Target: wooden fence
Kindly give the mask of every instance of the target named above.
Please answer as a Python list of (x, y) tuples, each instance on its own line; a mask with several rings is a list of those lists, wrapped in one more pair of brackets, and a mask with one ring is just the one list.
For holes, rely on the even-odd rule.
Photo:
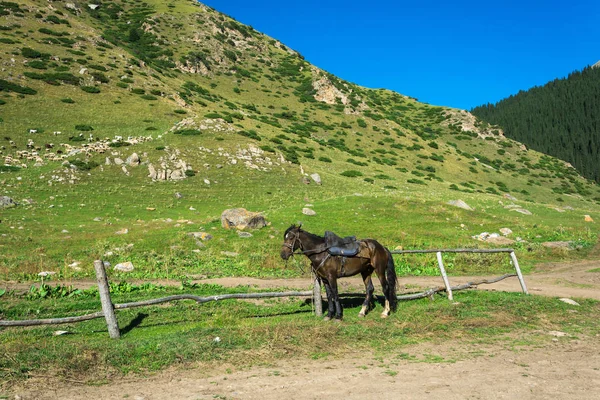
[[(436, 287), (423, 292), (398, 296), (398, 300), (409, 300), (427, 297), (432, 297), (435, 293), (446, 290), (449, 300), (453, 299), (453, 291), (466, 289), (475, 287), (481, 284), (487, 284), (494, 283), (509, 277), (517, 276), (519, 280), (524, 293), (528, 294), (523, 277), (520, 270), (516, 256), (512, 249), (440, 249), (436, 250), (399, 250), (390, 253), (397, 254), (437, 253), (438, 266), (445, 286)], [(109, 286), (103, 261), (96, 260), (94, 264), (100, 296), (102, 311), (84, 315), (71, 317), (14, 321), (0, 320), (0, 327), (48, 325), (79, 322), (104, 317), (107, 325), (110, 337), (116, 339), (120, 338), (120, 332), (116, 316), (115, 310), (146, 306), (179, 300), (193, 300), (200, 303), (230, 299), (244, 299), (290, 297), (312, 297), (316, 316), (322, 316), (322, 303), (321, 288), (319, 280), (313, 277), (314, 281), (313, 291), (298, 291), (236, 294), (227, 294), (203, 297), (187, 294), (169, 296), (161, 298), (121, 304), (113, 304), (111, 300)], [(464, 253), (510, 253), (511, 260), (517, 274), (507, 274), (497, 278), (472, 282), (452, 287), (449, 282), (442, 260), (443, 252)]]

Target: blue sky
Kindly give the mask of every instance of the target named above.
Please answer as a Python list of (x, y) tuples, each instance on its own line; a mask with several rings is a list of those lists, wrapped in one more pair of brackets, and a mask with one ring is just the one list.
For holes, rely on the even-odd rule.
[(431, 104), (468, 109), (487, 102), (495, 102), (512, 94), (566, 75), (600, 60), (600, 0), (544, 1), (441, 1), (437, 0), (405, 1), (306, 0), (292, 2), (277, 0), (204, 0), (203, 3), (282, 42), (300, 53), (311, 63), (346, 80), (371, 88), (387, 88)]

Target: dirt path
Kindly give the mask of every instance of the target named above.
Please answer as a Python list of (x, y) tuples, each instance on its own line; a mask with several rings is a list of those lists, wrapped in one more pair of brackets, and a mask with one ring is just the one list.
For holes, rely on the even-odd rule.
[[(340, 359), (284, 361), (273, 365), (228, 371), (226, 364), (219, 370), (206, 371), (200, 368), (167, 370), (150, 376), (118, 380), (104, 386), (86, 386), (72, 382), (47, 384), (33, 380), (28, 381), (27, 388), (17, 389), (17, 399), (114, 399), (125, 398), (139, 400), (176, 399), (257, 399), (263, 400), (341, 398), (346, 400), (367, 399), (582, 399), (594, 398), (600, 392), (600, 337), (550, 337), (558, 333), (541, 332), (547, 345), (509, 350), (501, 346), (473, 347), (465, 343), (424, 344), (397, 349), (382, 358), (369, 354), (349, 354)], [(554, 263), (541, 266), (536, 273), (525, 277), (530, 293), (550, 296), (600, 299), (600, 272), (589, 272), (600, 267), (600, 261), (583, 261), (569, 264)], [(261, 280), (249, 278), (224, 278), (197, 282), (216, 283), (226, 286), (250, 285), (259, 288), (309, 288), (311, 283), (308, 279), (274, 280)], [(441, 277), (410, 277), (399, 280), (404, 292), (441, 285)], [(516, 277), (490, 285), (480, 285), (481, 290), (522, 291)], [(360, 278), (341, 279), (341, 292), (363, 290)], [(451, 285), (464, 283), (481, 277), (451, 277)], [(19, 285), (4, 282), (0, 287), (19, 289)], [(88, 283), (77, 282), (76, 286), (85, 287)]]
[[(302, 360), (283, 362), (266, 367), (260, 367), (239, 371), (212, 371), (208, 377), (206, 372), (198, 369), (186, 370), (168, 370), (149, 377), (120, 380), (104, 386), (87, 386), (70, 384), (55, 388), (39, 385), (42, 389), (18, 392), (19, 399), (93, 399), (102, 400), (125, 398), (139, 400), (178, 399), (184, 400), (225, 399), (258, 399), (262, 400), (303, 399), (425, 399), (586, 399), (595, 398), (600, 387), (600, 340), (596, 338), (573, 339), (563, 338), (544, 347), (526, 348), (513, 351), (490, 347), (482, 349), (475, 355), (466, 347), (456, 348), (454, 344), (440, 345), (422, 345), (402, 349), (383, 358), (367, 354), (357, 354), (334, 360)], [(425, 362), (426, 357), (436, 362)]]

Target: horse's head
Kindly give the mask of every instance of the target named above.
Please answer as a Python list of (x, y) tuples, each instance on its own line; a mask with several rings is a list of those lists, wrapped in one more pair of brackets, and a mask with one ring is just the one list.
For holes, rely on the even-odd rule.
[(280, 254), (282, 259), (287, 260), (291, 256), (292, 256), (296, 249), (301, 248), (301, 244), (299, 238), (301, 230), (301, 226), (292, 225), (284, 232), (284, 241), (282, 245), (282, 249)]

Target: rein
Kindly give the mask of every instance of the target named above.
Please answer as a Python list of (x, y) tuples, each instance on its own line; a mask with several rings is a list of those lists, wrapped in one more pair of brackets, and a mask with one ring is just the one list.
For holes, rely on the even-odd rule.
[[(283, 246), (289, 248), (292, 252), (290, 258), (297, 254), (309, 255), (322, 253), (330, 249), (324, 244), (320, 247), (314, 249), (304, 250), (302, 248), (302, 243), (299, 239), (299, 232), (296, 232), (296, 234), (292, 243), (293, 244), (283, 243)], [(315, 268), (311, 262), (312, 271), (316, 274), (319, 270), (331, 256), (330, 254), (327, 254), (317, 267)], [(295, 247), (297, 240), (300, 244), (296, 250)], [(303, 274), (305, 272), (300, 266), (300, 270)], [(286, 264), (287, 266), (287, 259)]]

